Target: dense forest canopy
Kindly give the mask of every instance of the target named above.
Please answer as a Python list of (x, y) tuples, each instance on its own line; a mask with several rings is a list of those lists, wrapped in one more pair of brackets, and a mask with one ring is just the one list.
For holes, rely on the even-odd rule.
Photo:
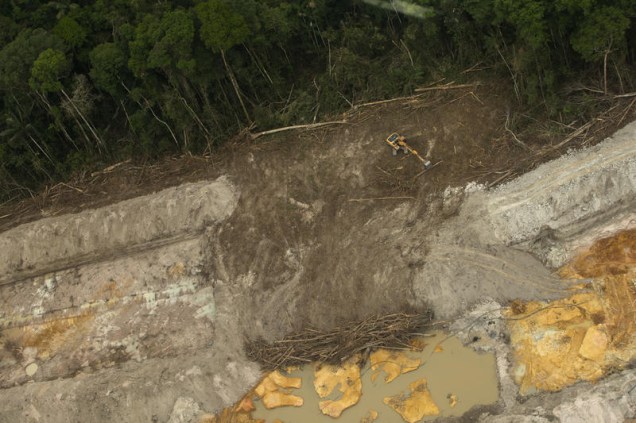
[(593, 78), (599, 81), (599, 89), (606, 93), (632, 90), (636, 39), (636, 2), (630, 0), (215, 0), (196, 1), (100, 0), (73, 1), (0, 0), (0, 199), (8, 199), (80, 169), (130, 157), (157, 157), (167, 153), (211, 151), (231, 135), (247, 127), (262, 129), (290, 124), (313, 122), (362, 101), (408, 94), (418, 85), (480, 63), (512, 81), (519, 104), (541, 104), (550, 113), (563, 113), (564, 106), (560, 93), (566, 83)]

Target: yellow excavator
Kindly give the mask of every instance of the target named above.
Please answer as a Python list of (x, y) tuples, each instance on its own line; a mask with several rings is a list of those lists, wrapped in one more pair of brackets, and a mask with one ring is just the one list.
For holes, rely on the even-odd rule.
[(425, 170), (429, 169), (433, 166), (431, 162), (425, 158), (418, 154), (418, 152), (410, 146), (409, 146), (405, 137), (397, 133), (393, 133), (387, 137), (385, 141), (391, 146), (393, 155), (396, 156), (401, 149), (406, 155), (410, 154), (414, 155), (417, 159), (421, 161)]

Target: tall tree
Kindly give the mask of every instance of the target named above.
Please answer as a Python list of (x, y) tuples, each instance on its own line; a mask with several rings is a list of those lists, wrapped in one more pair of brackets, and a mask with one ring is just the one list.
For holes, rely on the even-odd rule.
[(195, 9), (201, 25), (200, 34), (201, 39), (207, 47), (216, 52), (220, 52), (222, 60), (228, 75), (247, 121), (248, 125), (253, 122), (244, 103), (239, 86), (234, 73), (227, 60), (225, 52), (236, 45), (243, 43), (250, 35), (250, 30), (243, 16), (235, 12), (227, 1), (221, 0), (210, 0), (198, 4)]

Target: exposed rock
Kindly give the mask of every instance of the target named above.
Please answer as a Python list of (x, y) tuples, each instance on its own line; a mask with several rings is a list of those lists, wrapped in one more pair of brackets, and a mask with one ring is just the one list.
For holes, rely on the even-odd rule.
[(38, 370), (38, 365), (35, 363), (29, 363), (25, 368), (25, 372), (28, 377), (32, 377)]
[(603, 325), (597, 325), (589, 328), (586, 332), (580, 347), (579, 350), (579, 354), (583, 357), (590, 360), (599, 361), (603, 361), (608, 345), (608, 336)]
[(359, 400), (362, 394), (362, 383), (360, 377), (359, 357), (355, 356), (341, 366), (327, 365), (323, 365), (315, 369), (314, 387), (320, 398), (327, 398), (338, 386), (341, 396), (335, 400), (326, 400), (320, 401), (319, 406), (323, 414), (327, 415), (334, 418), (338, 418), (344, 410), (356, 404)]
[(402, 374), (416, 370), (421, 364), (421, 360), (408, 357), (404, 352), (398, 351), (392, 351), (384, 349), (380, 349), (372, 353), (370, 357), (371, 368), (374, 372), (371, 376), (371, 378), (374, 382), (382, 370), (386, 375), (384, 382), (389, 383)]
[(172, 412), (168, 420), (168, 423), (197, 423), (200, 410), (199, 404), (193, 399), (188, 397), (179, 397), (174, 404)]
[(261, 399), (265, 407), (269, 409), (286, 406), (294, 406), (298, 407), (303, 405), (303, 398), (292, 394), (288, 392), (289, 388), (301, 388), (301, 378), (293, 378), (284, 376), (278, 371), (273, 371), (264, 378), (254, 391)]
[(403, 394), (397, 396), (384, 398), (384, 403), (394, 409), (397, 413), (401, 415), (405, 422), (410, 423), (418, 422), (425, 417), (436, 416), (440, 414), (440, 410), (432, 398), (430, 392), (427, 387), (427, 383), (426, 379), (421, 379), (414, 382), (409, 385), (410, 394), (405, 395)]

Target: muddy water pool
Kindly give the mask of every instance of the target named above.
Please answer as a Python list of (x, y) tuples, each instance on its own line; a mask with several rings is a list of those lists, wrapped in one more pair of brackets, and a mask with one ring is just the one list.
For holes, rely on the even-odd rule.
[[(384, 398), (409, 393), (409, 385), (418, 380), (425, 379), (432, 399), (439, 410), (439, 415), (425, 417), (418, 421), (432, 421), (439, 417), (460, 416), (474, 406), (492, 404), (498, 400), (498, 385), (494, 354), (477, 353), (469, 347), (463, 346), (459, 340), (444, 333), (435, 333), (433, 337), (422, 338), (425, 345), (421, 352), (409, 351), (405, 353), (411, 359), (420, 359), (422, 364), (415, 370), (402, 374), (389, 383), (385, 382), (385, 373), (381, 372), (373, 381), (372, 376), (374, 372), (368, 362), (361, 370), (362, 394), (358, 403), (347, 409), (336, 419), (322, 414), (319, 407), (320, 398), (314, 389), (314, 365), (308, 365), (301, 369), (290, 372), (289, 376), (302, 378), (302, 388), (290, 390), (293, 394), (302, 397), (305, 403), (300, 407), (284, 407), (267, 410), (260, 401), (255, 401), (256, 409), (253, 414), (254, 418), (272, 422), (278, 419), (285, 423), (314, 423), (339, 421), (346, 422), (361, 422), (373, 409), (377, 414), (376, 422), (399, 422), (403, 419), (390, 407), (384, 403)], [(337, 399), (339, 395), (332, 395), (328, 399)], [(336, 388), (334, 392), (341, 394)]]

